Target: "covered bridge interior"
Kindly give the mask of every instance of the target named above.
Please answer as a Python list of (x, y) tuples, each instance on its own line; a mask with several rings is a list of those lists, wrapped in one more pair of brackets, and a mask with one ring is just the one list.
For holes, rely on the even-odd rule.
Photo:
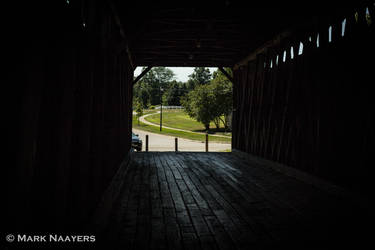
[[(6, 54), (9, 77), (9, 119), (13, 124), (8, 147), (16, 155), (7, 167), (7, 221), (3, 224), (5, 232), (86, 232), (100, 201), (111, 202), (103, 198), (110, 188), (135, 157), (138, 162), (154, 162), (145, 154), (130, 153), (133, 73), (137, 66), (181, 66), (230, 67), (233, 71), (234, 96), (232, 153), (227, 156), (239, 155), (250, 162), (266, 160), (286, 173), (314, 178), (339, 186), (363, 201), (374, 195), (371, 189), (375, 135), (373, 86), (374, 36), (374, 3), (370, 1), (344, 1), (337, 5), (315, 2), (271, 5), (248, 5), (239, 1), (196, 1), (152, 2), (109, 0), (63, 0), (57, 1), (35, 1), (9, 9), (18, 16), (8, 26), (9, 34), (6, 38), (10, 49)], [(178, 165), (183, 160), (174, 160), (171, 155), (161, 157), (160, 163), (171, 161)], [(224, 156), (213, 154), (204, 157), (206, 163)], [(236, 165), (232, 158), (228, 158), (225, 162)]]

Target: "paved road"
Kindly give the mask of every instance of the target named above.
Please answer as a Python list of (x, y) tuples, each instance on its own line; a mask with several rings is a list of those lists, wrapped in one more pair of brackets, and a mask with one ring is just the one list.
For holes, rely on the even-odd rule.
[[(157, 134), (141, 130), (133, 129), (133, 132), (139, 135), (143, 142), (142, 151), (146, 150), (145, 149), (145, 145), (146, 141), (145, 136), (147, 133), (149, 136), (149, 151), (175, 151), (175, 137)], [(178, 138), (178, 151), (186, 151), (205, 152), (205, 143), (203, 142), (195, 141), (186, 139)], [(209, 151), (214, 152), (227, 150), (231, 150), (231, 144), (223, 143), (209, 143)]]

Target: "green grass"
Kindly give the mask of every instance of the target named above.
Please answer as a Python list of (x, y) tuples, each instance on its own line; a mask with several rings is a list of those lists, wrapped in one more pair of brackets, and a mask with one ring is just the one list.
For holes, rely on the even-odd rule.
[[(205, 130), (203, 124), (189, 117), (185, 112), (181, 110), (175, 111), (163, 111), (162, 117), (163, 125), (174, 128), (182, 129), (191, 131), (196, 132), (204, 132)], [(209, 133), (214, 134), (220, 135), (231, 136), (231, 133), (225, 133), (223, 124), (221, 124), (220, 128), (221, 129), (217, 130), (215, 124), (211, 121)], [(156, 124), (160, 124), (160, 114), (156, 114), (146, 117), (145, 119), (150, 122)]]
[[(138, 121), (135, 115), (133, 115), (133, 128), (136, 129), (152, 132), (154, 133), (167, 135), (182, 138), (199, 141), (204, 142), (205, 140), (205, 135), (203, 134), (199, 134), (175, 130), (163, 128), (162, 131), (159, 131), (159, 127), (154, 126), (146, 124), (145, 124), (141, 122), (140, 121), (138, 126)], [(209, 135), (209, 141), (212, 142), (227, 143), (231, 143), (231, 138), (224, 137), (212, 136)]]
[(231, 149), (228, 149), (219, 151), (220, 152), (232, 152), (232, 150)]

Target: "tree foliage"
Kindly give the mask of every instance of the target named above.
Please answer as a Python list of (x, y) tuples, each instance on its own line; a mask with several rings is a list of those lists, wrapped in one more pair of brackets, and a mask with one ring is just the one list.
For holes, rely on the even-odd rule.
[[(169, 89), (169, 85), (170, 85), (175, 76), (172, 70), (165, 67), (154, 67), (137, 83), (135, 84), (134, 89), (133, 95), (138, 98), (142, 100), (144, 107), (148, 107), (150, 105), (155, 105), (160, 104), (161, 95), (160, 86), (163, 90)], [(145, 67), (142, 69), (145, 70)]]
[(165, 91), (163, 95), (163, 105), (175, 106), (179, 106), (181, 105), (180, 100), (181, 96), (183, 96), (186, 92), (186, 88), (184, 84), (182, 82), (172, 81), (170, 84), (168, 89), (166, 90)]
[(133, 88), (133, 95), (136, 99), (142, 103), (143, 107), (149, 107), (149, 106), (151, 103), (151, 97), (150, 90), (147, 85), (143, 82), (140, 81), (135, 84)]
[(135, 104), (133, 105), (135, 105), (134, 109), (135, 108), (136, 115), (138, 122), (138, 126), (140, 122), (139, 123), (139, 118), (143, 115), (143, 111), (144, 107), (141, 100), (137, 98), (135, 100)]
[[(224, 125), (226, 130), (228, 127), (228, 119), (232, 112), (233, 106), (233, 86), (231, 81), (220, 71), (215, 71), (213, 75), (213, 79), (210, 84), (212, 86), (212, 90), (215, 94), (215, 104), (218, 110), (218, 116), (214, 121), (217, 128), (220, 120)], [(232, 76), (232, 72), (230, 68), (227, 68), (226, 71)], [(221, 118), (224, 117), (224, 119)]]
[[(232, 88), (232, 84), (220, 71), (216, 71), (213, 75), (214, 77), (209, 84), (198, 85), (191, 91), (183, 97), (181, 99), (181, 103), (184, 107), (187, 114), (191, 117), (202, 123), (208, 131), (210, 122), (213, 121), (218, 129), (219, 128), (220, 120), (224, 125), (226, 129), (228, 127), (228, 123), (226, 118), (232, 111), (232, 94), (233, 90)], [(231, 71), (227, 69), (230, 73)]]
[(196, 86), (200, 85), (204, 85), (209, 83), (211, 79), (211, 74), (208, 68), (202, 67), (195, 67), (193, 73), (189, 75), (189, 79), (186, 84), (188, 90), (193, 90)]
[(191, 91), (181, 99), (181, 103), (184, 107), (187, 114), (191, 117), (202, 123), (205, 127), (208, 132), (210, 123), (216, 116), (214, 109), (214, 95), (209, 85), (198, 85), (195, 89)]

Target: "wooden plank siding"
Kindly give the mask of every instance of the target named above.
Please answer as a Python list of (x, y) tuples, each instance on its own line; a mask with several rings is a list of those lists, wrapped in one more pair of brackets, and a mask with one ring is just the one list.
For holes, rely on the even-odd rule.
[(256, 159), (243, 159), (232, 153), (212, 153), (138, 152), (134, 153), (124, 180), (127, 184), (121, 187), (121, 193), (115, 202), (110, 218), (98, 232), (97, 237), (104, 247), (114, 249), (276, 249), (328, 249), (343, 246), (359, 246), (368, 241), (370, 232), (366, 232), (366, 224), (370, 223), (371, 213), (344, 193), (328, 192), (264, 166)]
[[(365, 7), (333, 18), (317, 20), (314, 25), (303, 27), (284, 39), (278, 44), (268, 48), (253, 60), (234, 67), (234, 107), (232, 148), (282, 163), (333, 181), (361, 192), (369, 192), (371, 183), (370, 167), (374, 153), (375, 129), (374, 99), (371, 90), (374, 77), (371, 69), (374, 56), (374, 24), (367, 24), (365, 17)], [(341, 23), (346, 17), (345, 36), (341, 36)], [(332, 26), (332, 42), (328, 41), (328, 26)], [(298, 56), (299, 42), (303, 42), (303, 54)], [(294, 50), (294, 59), (290, 55), (291, 45)], [(359, 11), (358, 21), (355, 20), (355, 11)], [(371, 3), (368, 7), (371, 13), (374, 7)], [(286, 51), (286, 59), (283, 63), (283, 52)], [(319, 48), (315, 43), (319, 36)], [(269, 66), (272, 59), (272, 68)]]
[(17, 50), (12, 51), (13, 55), (19, 61), (10, 65), (14, 73), (10, 85), (17, 89), (17, 105), (9, 108), (17, 114), (11, 141), (16, 145), (15, 164), (11, 165), (8, 190), (11, 194), (7, 203), (9, 224), (7, 230), (12, 231), (50, 231), (66, 228), (81, 228), (89, 219), (94, 209), (118, 168), (130, 150), (132, 90), (133, 70), (130, 66), (125, 52), (117, 53), (115, 47), (118, 40), (118, 32), (109, 7), (105, 1), (89, 1), (83, 6), (83, 1), (62, 1), (47, 3), (43, 1), (26, 8), (20, 14), (20, 20), (30, 19), (22, 23), (24, 33), (13, 37), (15, 43), (21, 43)]

